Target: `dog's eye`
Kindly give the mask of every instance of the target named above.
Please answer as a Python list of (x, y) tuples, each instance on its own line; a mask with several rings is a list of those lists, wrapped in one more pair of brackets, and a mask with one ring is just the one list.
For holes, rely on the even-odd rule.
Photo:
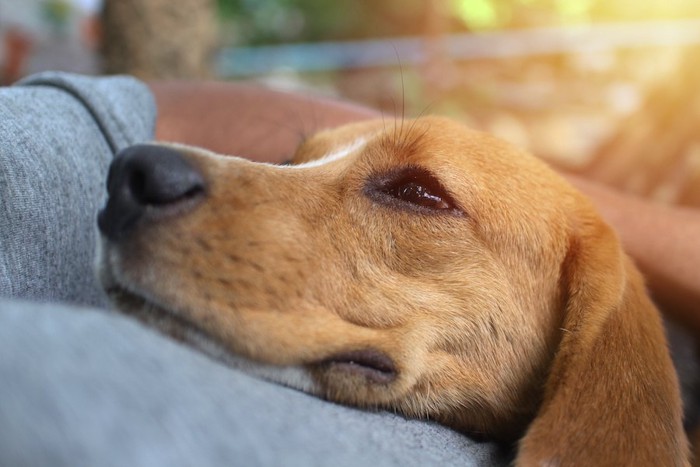
[(419, 182), (415, 181), (408, 181), (397, 186), (391, 187), (388, 191), (389, 194), (400, 200), (429, 208), (438, 209), (447, 209), (451, 206), (445, 201), (443, 197), (436, 193), (436, 190), (432, 190)]
[(422, 168), (410, 167), (382, 176), (369, 185), (367, 191), (370, 197), (378, 201), (388, 202), (392, 204), (400, 203), (406, 207), (425, 208), (438, 211), (455, 209), (455, 204), (452, 198), (437, 179), (428, 171)]

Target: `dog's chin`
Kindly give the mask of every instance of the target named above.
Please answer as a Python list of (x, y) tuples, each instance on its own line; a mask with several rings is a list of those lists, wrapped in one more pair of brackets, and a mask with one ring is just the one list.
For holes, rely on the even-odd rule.
[(327, 356), (317, 361), (297, 365), (281, 366), (267, 364), (247, 358), (231, 351), (227, 347), (196, 324), (180, 314), (170, 310), (152, 300), (129, 290), (125, 287), (114, 283), (103, 284), (109, 297), (119, 311), (160, 332), (228, 366), (242, 371), (250, 375), (312, 394), (342, 402), (365, 405), (351, 397), (344, 397), (330, 387), (337, 387), (338, 383), (344, 386), (349, 383), (350, 387), (356, 387), (357, 383), (378, 387), (387, 387), (397, 379), (398, 371), (392, 359), (385, 354), (373, 349), (359, 349)]
[(146, 298), (134, 293), (119, 285), (113, 284), (105, 288), (107, 294), (117, 310), (126, 315), (134, 318), (147, 326), (156, 330), (178, 341), (186, 344), (200, 351), (217, 360), (223, 361), (234, 356), (215, 340), (196, 325), (185, 318)]
[(212, 359), (252, 376), (280, 384), (312, 394), (317, 394), (321, 392), (318, 384), (312, 379), (310, 370), (303, 365), (293, 366), (278, 366), (261, 363), (232, 352), (222, 343), (191, 321), (144, 297), (134, 293), (119, 285), (112, 284), (104, 289), (110, 299), (121, 313), (134, 318), (143, 324), (200, 352)]
[[(224, 348), (194, 323), (145, 297), (132, 292), (125, 287), (115, 284), (104, 287), (107, 295), (121, 313), (134, 318), (149, 327), (153, 328), (174, 339), (189, 345), (219, 360), (229, 354)], [(212, 352), (213, 347), (218, 347), (217, 352)]]
[(108, 297), (118, 311), (165, 335), (189, 346), (216, 360), (224, 363), (230, 366), (244, 370), (256, 366), (264, 367), (230, 351), (220, 342), (187, 317), (172, 310), (123, 281), (119, 272), (120, 255), (103, 237), (97, 243), (95, 268), (99, 280)]

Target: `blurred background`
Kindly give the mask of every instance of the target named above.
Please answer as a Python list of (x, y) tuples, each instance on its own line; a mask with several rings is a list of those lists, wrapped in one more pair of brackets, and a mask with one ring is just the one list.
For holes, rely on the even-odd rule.
[(0, 80), (6, 85), (30, 73), (50, 69), (94, 74), (129, 73), (145, 79), (189, 79), (256, 80), (270, 87), (354, 100), (397, 116), (436, 113), (449, 115), (506, 139), (567, 170), (579, 172), (629, 192), (668, 203), (700, 206), (700, 0), (347, 0), (0, 0)]

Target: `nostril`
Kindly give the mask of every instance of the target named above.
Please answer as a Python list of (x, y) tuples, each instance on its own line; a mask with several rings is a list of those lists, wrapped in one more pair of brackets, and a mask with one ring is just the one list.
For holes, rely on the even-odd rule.
[(146, 183), (146, 175), (141, 171), (134, 171), (131, 176), (128, 182), (128, 189), (133, 195), (136, 199), (148, 201), (145, 198)]
[(161, 206), (175, 203), (192, 198), (204, 192), (204, 185), (198, 173), (194, 172), (182, 172), (180, 168), (174, 171), (170, 168), (157, 170), (153, 173), (147, 172), (140, 168), (136, 168), (131, 175), (128, 184), (128, 190), (137, 202), (145, 206)]

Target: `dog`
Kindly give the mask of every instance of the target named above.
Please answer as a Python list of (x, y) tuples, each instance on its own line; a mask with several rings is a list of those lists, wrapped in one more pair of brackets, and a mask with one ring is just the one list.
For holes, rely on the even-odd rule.
[(181, 145), (152, 144), (127, 148), (113, 161), (107, 181), (109, 199), (97, 218), (102, 237), (98, 261), (101, 282), (118, 308), (167, 334), (259, 376), (337, 402), (365, 408), (394, 410), (408, 417), (431, 419), (467, 434), (517, 444), (516, 466), (688, 466), (690, 461), (678, 383), (659, 314), (646, 293), (642, 277), (589, 201), (543, 162), (495, 138), (445, 118), (429, 116), (405, 122), (364, 121), (321, 132), (302, 143), (288, 166), (259, 163)]

